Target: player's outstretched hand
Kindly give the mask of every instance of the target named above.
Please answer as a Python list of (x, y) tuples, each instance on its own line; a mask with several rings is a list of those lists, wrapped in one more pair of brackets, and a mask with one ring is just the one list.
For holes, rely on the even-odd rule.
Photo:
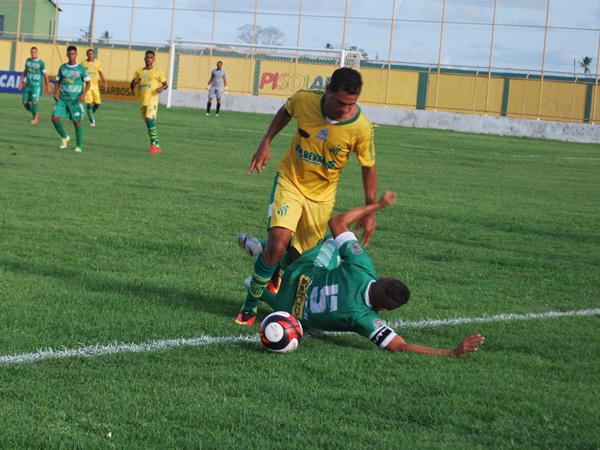
[(252, 174), (255, 169), (259, 174), (260, 174), (267, 165), (270, 159), (270, 155), (271, 153), (270, 149), (270, 145), (265, 143), (261, 143), (253, 156), (249, 169), (247, 172), (248, 175)]
[(381, 196), (379, 202), (382, 208), (384, 208), (390, 205), (395, 204), (397, 196), (397, 195), (394, 191), (386, 190)]
[(472, 352), (476, 352), (479, 346), (483, 345), (484, 341), (485, 341), (485, 337), (478, 334), (473, 334), (463, 339), (463, 340), (454, 351), (455, 355), (458, 357), (464, 357), (467, 353)]
[(206, 92), (209, 92), (210, 90), (210, 85), (207, 85), (206, 88)]

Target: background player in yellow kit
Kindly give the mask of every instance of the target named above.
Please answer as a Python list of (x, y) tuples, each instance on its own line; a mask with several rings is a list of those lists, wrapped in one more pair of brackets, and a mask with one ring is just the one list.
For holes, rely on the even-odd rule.
[(101, 98), (98, 83), (99, 79), (102, 80), (104, 92), (108, 90), (107, 82), (104, 75), (102, 66), (99, 60), (95, 59), (95, 54), (93, 49), (88, 49), (86, 53), (87, 59), (81, 63), (85, 67), (89, 77), (90, 77), (90, 88), (86, 95), (85, 101), (87, 105), (87, 113), (89, 120), (91, 126), (95, 126), (95, 121), (94, 114), (101, 105)]
[(150, 139), (150, 145), (149, 154), (161, 153), (155, 122), (157, 115), (159, 99), (158, 95), (168, 88), (167, 80), (162, 70), (153, 67), (155, 59), (155, 53), (149, 49), (144, 55), (145, 67), (139, 69), (134, 73), (134, 77), (130, 85), (133, 90), (139, 83), (140, 109), (147, 126)]

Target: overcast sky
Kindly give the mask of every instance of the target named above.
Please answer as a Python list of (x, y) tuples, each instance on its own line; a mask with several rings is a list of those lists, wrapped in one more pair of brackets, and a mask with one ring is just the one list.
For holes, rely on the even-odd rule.
[[(542, 64), (546, 15), (548, 0), (498, 0), (492, 48), (492, 25), (494, 14), (494, 0), (447, 0), (443, 38), (442, 63), (453, 67), (485, 69), (489, 63), (491, 47), (494, 68), (540, 71)], [(189, 41), (241, 42), (237, 37), (239, 27), (254, 23), (255, 6), (258, 1), (257, 26), (275, 27), (283, 32), (282, 45), (307, 48), (323, 48), (327, 43), (339, 48), (344, 38), (344, 24), (345, 0), (302, 0), (302, 14), (300, 18), (300, 0), (180, 0), (175, 0), (174, 37)], [(346, 48), (353, 46), (363, 49), (371, 60), (387, 61), (390, 56), (393, 61), (411, 64), (437, 65), (443, 7), (443, 0), (396, 0), (394, 31), (390, 46), (393, 0), (349, 0), (345, 39)], [(590, 67), (595, 74), (600, 36), (600, 0), (551, 0), (545, 66), (546, 71), (554, 71), (558, 74), (573, 74), (575, 62), (588, 55), (594, 59)], [(96, 0), (94, 36), (99, 38), (106, 30), (113, 37), (111, 42), (149, 44), (166, 44), (170, 38), (173, 7), (173, 0)], [(60, 38), (81, 36), (80, 29), (89, 26), (93, 0), (58, 0), (61, 10), (58, 33)], [(213, 13), (216, 8), (213, 36)]]

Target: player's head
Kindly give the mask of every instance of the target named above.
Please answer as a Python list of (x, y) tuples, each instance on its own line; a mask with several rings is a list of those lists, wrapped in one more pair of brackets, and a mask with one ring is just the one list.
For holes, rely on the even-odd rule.
[(410, 297), (410, 292), (407, 286), (400, 280), (392, 278), (379, 278), (376, 282), (372, 283), (369, 292), (369, 299), (374, 310), (393, 310), (407, 303)]
[(93, 49), (88, 49), (86, 52), (87, 59), (90, 61), (93, 61), (94, 59), (95, 53)]
[(222, 61), (218, 61), (217, 64), (217, 68), (219, 71), (222, 67)]
[(77, 52), (77, 47), (72, 45), (67, 47), (67, 52), (66, 54), (69, 60), (70, 65), (71, 64), (73, 64), (76, 62)]
[(33, 46), (35, 47), (31, 47), (30, 52), (32, 59), (37, 59), (38, 51), (37, 47)]
[(362, 78), (359, 72), (353, 69), (346, 67), (337, 69), (333, 73), (330, 82), (328, 85), (329, 92), (335, 93), (341, 90), (352, 95), (360, 95), (362, 87)]
[(145, 55), (144, 60), (147, 67), (151, 67), (152, 66), (155, 59), (155, 52), (151, 50), (149, 50), (145, 52)]
[(324, 104), (325, 115), (330, 119), (337, 121), (349, 120), (356, 112), (362, 85), (362, 80), (360, 74), (355, 70), (348, 68), (341, 68), (334, 71), (330, 82), (326, 88), (326, 98)]

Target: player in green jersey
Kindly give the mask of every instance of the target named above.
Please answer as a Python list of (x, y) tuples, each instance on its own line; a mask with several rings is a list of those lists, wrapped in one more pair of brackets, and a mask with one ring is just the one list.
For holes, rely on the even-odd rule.
[(45, 64), (38, 56), (38, 51), (37, 47), (31, 47), (30, 51), (31, 57), (26, 60), (25, 67), (21, 77), (19, 89), (23, 91), (23, 105), (32, 115), (31, 124), (37, 124), (39, 117), (39, 111), (38, 102), (42, 93), (43, 83), (45, 81), (46, 92), (50, 93), (50, 86)]
[(65, 131), (60, 118), (69, 118), (73, 123), (75, 127), (76, 137), (76, 152), (82, 152), (83, 130), (81, 125), (81, 121), (85, 116), (85, 112), (83, 104), (86, 94), (90, 87), (90, 79), (84, 67), (76, 61), (77, 57), (77, 48), (74, 46), (68, 46), (67, 51), (68, 63), (61, 65), (56, 78), (56, 84), (54, 97), (56, 101), (52, 114), (52, 123), (62, 139), (60, 149), (65, 149), (70, 138)]
[(355, 208), (333, 217), (328, 222), (333, 238), (304, 253), (286, 269), (277, 295), (264, 289), (261, 299), (277, 311), (287, 311), (299, 319), (304, 327), (328, 331), (348, 331), (355, 332), (367, 338), (380, 347), (390, 351), (407, 351), (439, 356), (464, 357), (467, 353), (476, 351), (484, 342), (485, 338), (478, 334), (467, 336), (455, 349), (438, 349), (408, 343), (380, 318), (378, 311), (393, 310), (407, 303), (410, 295), (408, 288), (399, 280), (392, 278), (377, 278), (373, 263), (360, 244), (355, 234), (349, 230), (349, 225), (396, 202), (396, 193), (386, 190), (378, 202)]

